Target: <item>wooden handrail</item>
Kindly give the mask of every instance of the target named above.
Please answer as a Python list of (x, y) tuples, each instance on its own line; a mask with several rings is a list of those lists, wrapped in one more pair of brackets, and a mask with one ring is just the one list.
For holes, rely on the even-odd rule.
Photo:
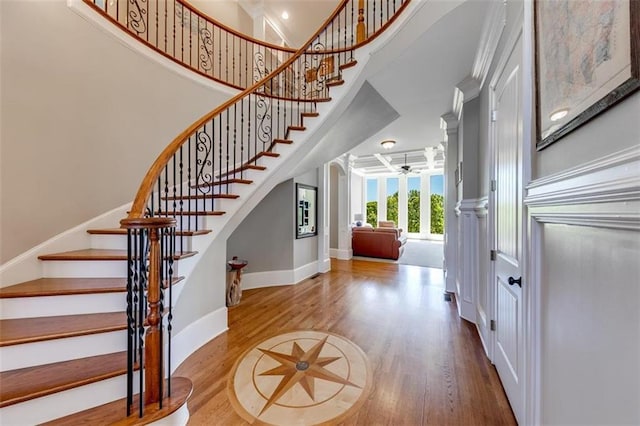
[[(253, 93), (257, 93), (260, 88), (283, 72), (301, 56), (306, 53), (324, 53), (324, 51), (307, 52), (308, 48), (312, 45), (314, 40), (320, 36), (340, 13), (351, 0), (342, 0), (338, 6), (319, 28), (296, 53), (281, 64), (272, 72), (258, 81), (252, 86), (244, 90), (203, 116), (188, 127), (175, 138), (160, 154), (148, 170), (137, 192), (129, 215), (130, 219), (143, 217), (145, 213), (145, 208), (152, 193), (154, 184), (169, 161), (196, 130), (244, 98)], [(391, 24), (387, 22), (365, 40), (353, 46), (361, 47), (370, 42)], [(401, 5), (389, 21), (393, 21), (405, 8), (411, 0), (404, 0)], [(264, 93), (258, 93), (262, 96), (270, 96)], [(348, 51), (352, 49), (345, 48), (341, 51)]]

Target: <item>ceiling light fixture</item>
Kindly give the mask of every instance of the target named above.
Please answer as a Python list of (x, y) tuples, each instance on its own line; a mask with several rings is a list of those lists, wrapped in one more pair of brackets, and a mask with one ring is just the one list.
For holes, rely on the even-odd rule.
[(397, 142), (394, 140), (385, 140), (381, 142), (382, 147), (387, 150), (391, 149), (395, 144)]
[(557, 110), (550, 114), (550, 117), (549, 117), (551, 121), (556, 121), (560, 120), (566, 116), (568, 114), (569, 110), (568, 108), (564, 108), (564, 109)]
[(281, 15), (282, 19), (287, 20), (289, 17), (289, 15), (287, 11), (283, 11)]

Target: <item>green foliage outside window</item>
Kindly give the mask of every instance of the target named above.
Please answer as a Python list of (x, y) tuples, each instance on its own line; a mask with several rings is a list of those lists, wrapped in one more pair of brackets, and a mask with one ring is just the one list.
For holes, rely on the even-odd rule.
[(398, 222), (398, 192), (396, 192), (392, 195), (387, 197), (387, 216), (386, 221), (393, 221), (397, 226)]
[(408, 232), (413, 233), (420, 233), (420, 191), (415, 189), (409, 191), (408, 198)]
[(444, 234), (444, 199), (442, 195), (438, 194), (431, 194), (431, 234)]
[(377, 201), (369, 201), (366, 206), (366, 222), (370, 224), (374, 227), (378, 226), (377, 225)]
[[(410, 190), (408, 196), (408, 232), (413, 233), (420, 233), (420, 190)], [(431, 234), (443, 234), (444, 230), (444, 206), (443, 208), (444, 199), (442, 195), (436, 194), (431, 194)], [(398, 224), (398, 191), (392, 195), (387, 197), (387, 220), (391, 220)], [(367, 203), (367, 215), (366, 222), (376, 227), (378, 222), (377, 211), (377, 201), (371, 201)]]

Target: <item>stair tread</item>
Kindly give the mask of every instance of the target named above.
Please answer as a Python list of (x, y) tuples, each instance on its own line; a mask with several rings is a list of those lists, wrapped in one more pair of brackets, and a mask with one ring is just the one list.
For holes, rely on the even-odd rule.
[[(156, 212), (155, 214), (159, 216), (168, 216), (172, 217), (187, 216), (219, 216), (227, 213), (224, 211), (190, 211), (184, 210), (186, 211), (178, 211)], [(193, 252), (194, 255), (197, 252)], [(189, 253), (188, 251), (184, 253)]]
[(338, 80), (333, 80), (326, 83), (327, 86), (330, 87), (342, 85), (344, 84), (344, 80), (340, 79), (336, 79)]
[(55, 339), (122, 330), (126, 329), (127, 321), (126, 312), (113, 312), (111, 313), (102, 313), (56, 316), (46, 317), (25, 318), (0, 320), (0, 346), (7, 346)]
[(339, 69), (341, 70), (352, 67), (356, 65), (357, 65), (357, 60), (353, 59), (350, 61), (339, 65)]
[(126, 278), (41, 278), (16, 284), (0, 289), (0, 298), (28, 297), (35, 296), (44, 296), (74, 294), (87, 294), (100, 293), (121, 292), (126, 289)]
[(195, 195), (172, 196), (166, 197), (162, 197), (161, 200), (184, 200), (205, 199), (235, 199), (239, 198), (239, 195), (233, 194), (197, 194)]
[(245, 179), (234, 178), (230, 179), (217, 180), (213, 182), (189, 186), (192, 188), (201, 187), (209, 187), (213, 186), (231, 184), (235, 183), (244, 184), (252, 184), (254, 180)]
[[(86, 231), (92, 235), (127, 235), (127, 229), (121, 228), (106, 228), (102, 229), (90, 229)], [(206, 229), (194, 231), (195, 230), (176, 230), (176, 236), (189, 236), (204, 235), (213, 231)]]
[[(42, 424), (42, 426), (74, 426), (80, 424), (94, 425), (96, 424), (123, 425), (147, 424), (165, 417), (173, 413), (185, 403), (191, 394), (193, 387), (191, 380), (183, 377), (173, 377), (171, 383), (171, 388), (172, 392), (171, 397), (163, 399), (163, 409), (158, 409), (158, 403), (145, 407), (145, 415), (143, 419), (138, 418), (138, 413), (136, 410), (127, 418), (122, 418), (126, 412), (126, 398), (124, 398), (79, 412), (48, 422)], [(139, 395), (134, 395), (133, 406), (137, 408)]]
[[(0, 289), (0, 299), (29, 297), (56, 296), (123, 292), (126, 291), (126, 278), (40, 278), (38, 279), (24, 282), (16, 284)], [(173, 277), (173, 285), (185, 278), (183, 277)]]
[[(116, 261), (127, 260), (127, 250), (102, 249), (83, 249), (78, 250), (42, 255), (37, 259), (49, 261), (68, 261), (72, 260), (81, 261), (90, 261), (94, 260), (111, 261)], [(197, 253), (192, 251), (185, 252), (178, 252), (174, 255), (174, 259), (177, 260), (195, 255)]]
[(272, 141), (272, 145), (275, 144), (279, 143), (284, 144), (292, 144), (293, 142), (292, 140), (288, 139), (275, 139)]
[(126, 373), (127, 352), (118, 352), (109, 354), (90, 357), (7, 371), (0, 373), (0, 407), (11, 405), (76, 387), (113, 377)]
[(222, 177), (230, 175), (237, 173), (240, 173), (246, 170), (254, 170), (261, 171), (266, 170), (266, 166), (262, 166), (250, 164), (244, 164), (238, 168), (232, 169), (221, 174), (217, 177)]

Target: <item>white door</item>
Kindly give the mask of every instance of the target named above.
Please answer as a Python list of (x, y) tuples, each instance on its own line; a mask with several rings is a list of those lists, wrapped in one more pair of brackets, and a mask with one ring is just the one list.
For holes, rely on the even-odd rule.
[(494, 362), (517, 420), (521, 423), (524, 411), (522, 382), (523, 376), (523, 339), (522, 286), (527, 284), (521, 281), (522, 247), (522, 155), (521, 70), (522, 42), (518, 40), (510, 54), (505, 67), (499, 76), (494, 91), (495, 120), (494, 127), (495, 178), (496, 182), (494, 195), (495, 219), (494, 227), (496, 256), (494, 282), (495, 290), (495, 331)]

